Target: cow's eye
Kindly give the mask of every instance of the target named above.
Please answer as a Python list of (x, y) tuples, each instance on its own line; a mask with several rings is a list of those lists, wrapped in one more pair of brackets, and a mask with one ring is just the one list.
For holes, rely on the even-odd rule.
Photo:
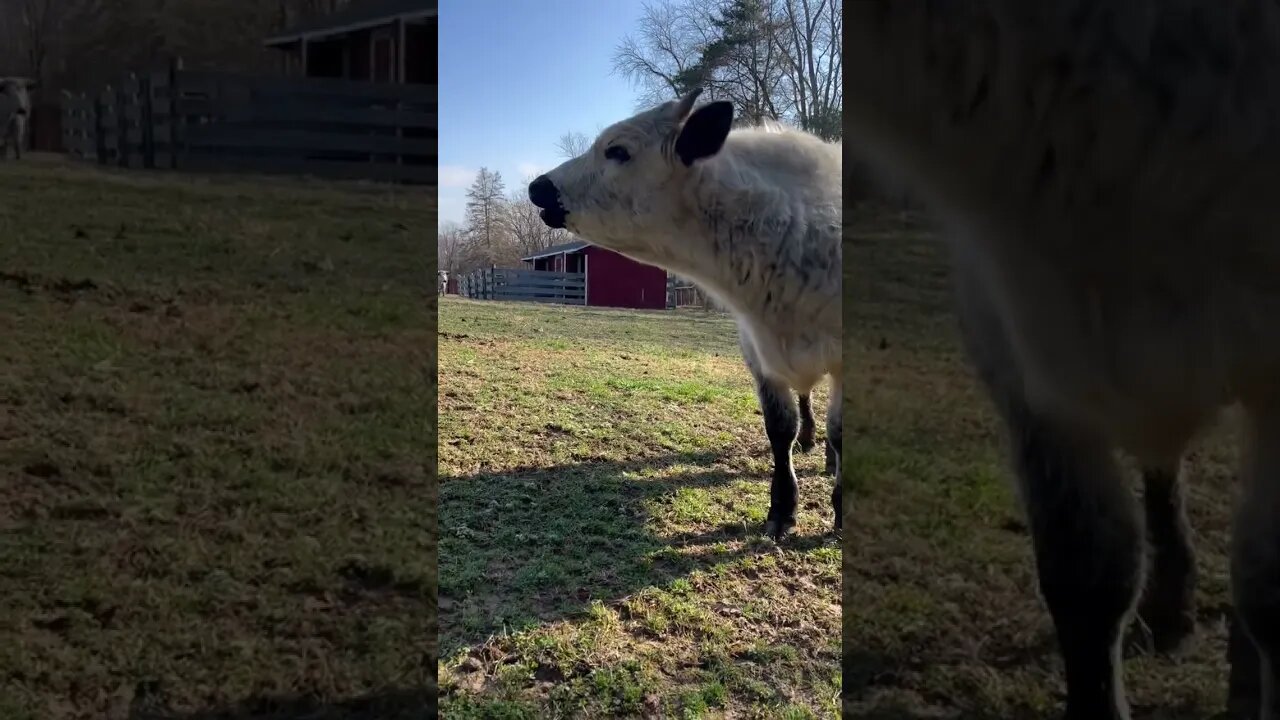
[(607, 159), (611, 159), (620, 163), (624, 163), (630, 160), (630, 155), (626, 149), (619, 145), (614, 145), (607, 148), (604, 154)]

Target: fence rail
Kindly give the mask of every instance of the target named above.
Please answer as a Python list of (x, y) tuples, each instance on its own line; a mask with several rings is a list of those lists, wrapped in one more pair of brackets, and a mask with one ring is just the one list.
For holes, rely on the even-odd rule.
[(674, 281), (669, 278), (667, 289), (667, 300), (666, 304), (669, 309), (673, 308), (694, 307), (708, 311), (713, 310), (721, 311), (725, 310), (702, 289), (686, 281)]
[(585, 273), (554, 272), (495, 267), (473, 271), (458, 278), (458, 292), (461, 296), (476, 299), (558, 303), (586, 305)]
[(263, 77), (237, 73), (184, 70), (177, 62), (164, 70), (126, 76), (120, 84), (107, 87), (97, 94), (63, 95), (63, 136), (65, 151), (73, 157), (122, 167), (303, 174), (334, 178), (435, 184), (438, 145), (436, 87), (312, 78)]

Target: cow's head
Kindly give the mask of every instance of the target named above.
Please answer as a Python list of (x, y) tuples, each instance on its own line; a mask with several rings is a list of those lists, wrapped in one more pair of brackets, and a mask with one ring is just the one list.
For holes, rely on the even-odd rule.
[(3, 101), (3, 104), (11, 107), (13, 112), (25, 116), (30, 110), (30, 100), (29, 91), (39, 86), (34, 79), (13, 77), (0, 78), (0, 97)]
[(694, 103), (702, 90), (696, 89), (681, 98), (660, 105), (606, 128), (587, 151), (535, 179), (529, 186), (529, 199), (540, 208), (543, 221), (552, 228), (566, 228), (600, 245), (626, 250), (639, 236), (663, 232), (685, 186), (693, 164), (717, 154), (725, 144), (733, 119), (733, 108), (730, 102), (713, 102), (694, 109)]

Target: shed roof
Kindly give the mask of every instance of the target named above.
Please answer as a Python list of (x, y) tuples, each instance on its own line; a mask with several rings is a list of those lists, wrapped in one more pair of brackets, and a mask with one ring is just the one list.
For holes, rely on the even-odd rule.
[(588, 246), (589, 242), (578, 240), (549, 247), (535, 254), (521, 258), (523, 261), (527, 261), (564, 253), (569, 253), (581, 250)]
[(265, 46), (276, 46), (288, 44), (304, 39), (315, 39), (326, 36), (342, 34), (388, 23), (398, 19), (411, 20), (436, 16), (438, 12), (438, 0), (353, 0), (350, 4), (331, 14), (306, 20), (264, 40)]

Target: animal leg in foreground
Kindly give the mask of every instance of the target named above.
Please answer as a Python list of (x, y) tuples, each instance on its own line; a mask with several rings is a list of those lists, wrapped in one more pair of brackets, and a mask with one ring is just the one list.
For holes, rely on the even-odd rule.
[[(801, 416), (801, 423), (799, 441), (802, 452), (809, 452), (815, 445), (815, 424), (811, 401), (811, 394), (807, 392), (799, 395), (799, 404)], [(824, 444), (825, 461), (824, 470), (827, 474), (835, 475), (837, 471), (837, 463), (836, 454), (831, 443), (829, 441)], [(828, 402), (834, 402), (830, 398)]]
[(764, 533), (776, 539), (780, 538), (795, 526), (798, 486), (793, 465), (792, 448), (797, 436), (798, 418), (790, 387), (779, 381), (757, 377), (757, 393), (761, 406), (766, 431), (773, 455), (773, 470), (770, 487), (770, 506)]
[(1130, 491), (1123, 482), (1110, 445), (1089, 432), (1067, 428), (1032, 413), (1024, 404), (1014, 401), (1007, 419), (1013, 444), (1014, 462), (1031, 528), (1041, 592), (1052, 616), (1064, 662), (1068, 692), (1065, 717), (1071, 720), (1124, 720), (1129, 717), (1121, 673), (1120, 637), (1142, 583), (1141, 525)]
[(1177, 654), (1194, 634), (1196, 620), (1194, 595), (1197, 579), (1196, 565), (1190, 527), (1186, 513), (1184, 481), (1181, 475), (1181, 463), (1176, 461), (1161, 467), (1149, 467), (1143, 471), (1144, 501), (1147, 534), (1152, 554), (1149, 573), (1137, 614), (1142, 627), (1150, 633), (1151, 649), (1160, 654)]
[(843, 512), (842, 497), (842, 486), (843, 482), (841, 464), (843, 428), (842, 421), (842, 377), (838, 372), (831, 375), (831, 385), (827, 419), (827, 446), (829, 463), (834, 463), (835, 473), (835, 482), (832, 494), (832, 505), (834, 517), (834, 528), (838, 531), (842, 529)]
[[(1234, 602), (1241, 626), (1256, 647), (1256, 654), (1239, 647), (1233, 661), (1242, 663), (1239, 674), (1233, 667), (1231, 695), (1232, 705), (1248, 712), (1247, 717), (1263, 720), (1280, 720), (1280, 529), (1280, 399), (1270, 398), (1266, 401), (1247, 404), (1249, 416), (1241, 477), (1243, 490), (1233, 528), (1231, 576)], [(1244, 693), (1250, 690), (1249, 673), (1257, 678), (1260, 692), (1252, 696), (1256, 705)], [(1250, 667), (1255, 659), (1257, 668)]]
[(797, 441), (802, 452), (808, 453), (815, 446), (816, 424), (812, 409), (811, 396), (810, 391), (798, 394), (798, 402), (800, 414), (800, 427)]

